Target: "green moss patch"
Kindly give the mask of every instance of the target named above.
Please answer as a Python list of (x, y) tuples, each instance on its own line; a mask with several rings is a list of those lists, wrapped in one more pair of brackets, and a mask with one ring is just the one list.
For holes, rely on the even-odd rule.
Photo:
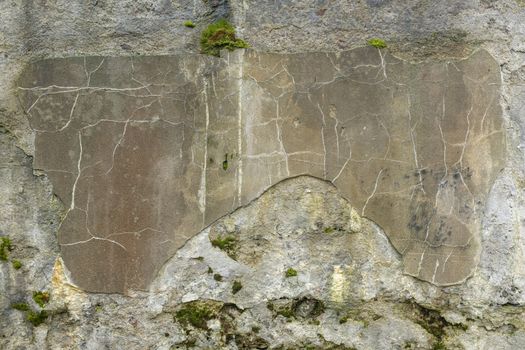
[(11, 305), (11, 309), (12, 308), (16, 310), (23, 311), (29, 311), (30, 309), (28, 304), (24, 302), (18, 302), (20, 303), (15, 303)]
[(194, 26), (196, 25), (192, 22), (194, 21), (188, 20), (187, 21), (183, 21), (185, 22), (183, 23), (185, 27), (192, 28), (196, 27)]
[(212, 247), (216, 247), (224, 251), (231, 257), (235, 259), (236, 253), (237, 240), (234, 236), (228, 235), (226, 236), (219, 236), (211, 240)]
[(210, 25), (201, 33), (201, 52), (208, 55), (219, 56), (222, 49), (227, 49), (231, 51), (237, 48), (248, 48), (249, 46), (246, 42), (236, 37), (235, 29), (229, 22), (224, 19), (222, 19)]
[(48, 292), (42, 291), (37, 291), (33, 292), (33, 300), (42, 308), (46, 307), (45, 306), (49, 301), (50, 297)]
[(17, 270), (21, 268), (22, 267), (22, 263), (18, 260), (12, 260), (12, 264), (13, 268)]
[(0, 260), (7, 261), (8, 257), (8, 252), (12, 250), (12, 245), (11, 241), (9, 237), (1, 237), (0, 246)]
[(285, 276), (286, 278), (293, 277), (297, 276), (298, 274), (298, 273), (295, 269), (291, 268), (288, 268), (285, 272)]
[(386, 42), (384, 40), (377, 38), (373, 38), (369, 40), (368, 39), (368, 44), (373, 47), (381, 49), (382, 48), (386, 48), (387, 46)]
[(48, 317), (48, 312), (47, 314), (46, 310), (42, 310), (38, 311), (32, 310), (28, 304), (24, 302), (19, 302), (11, 305), (11, 309), (12, 308), (19, 311), (25, 312), (26, 316), (26, 320), (30, 322), (35, 327), (40, 325), (45, 322), (45, 321)]
[(373, 322), (378, 320), (382, 317), (373, 311), (373, 310), (365, 308), (353, 308), (343, 313), (339, 319), (339, 323), (342, 324), (346, 323), (349, 321), (360, 322), (366, 328)]
[(32, 311), (32, 310), (28, 312), (27, 311), (26, 319), (33, 324), (34, 327), (38, 326), (45, 322), (45, 321), (48, 317), (48, 313), (44, 310), (39, 311), (41, 312)]
[(434, 337), (434, 341), (432, 349), (437, 350), (445, 349), (444, 341), (447, 334), (447, 330), (460, 329), (464, 331), (463, 325), (452, 325), (443, 317), (439, 311), (430, 309), (413, 302), (408, 302), (405, 307), (414, 322), (418, 324)]
[(212, 302), (196, 301), (185, 304), (177, 311), (174, 316), (174, 321), (178, 322), (185, 327), (190, 325), (195, 328), (204, 329), (208, 329), (207, 324), (208, 321), (216, 317), (220, 307), (220, 303)]
[(234, 281), (233, 285), (232, 286), (232, 294), (235, 294), (239, 292), (243, 287), (241, 282), (239, 281)]

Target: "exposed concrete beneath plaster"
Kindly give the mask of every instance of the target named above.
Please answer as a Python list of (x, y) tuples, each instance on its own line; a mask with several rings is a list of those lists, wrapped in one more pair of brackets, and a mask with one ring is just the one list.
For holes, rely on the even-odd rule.
[(488, 192), (504, 161), (505, 143), (499, 101), (500, 73), (492, 57), (482, 50), (466, 59), (439, 63), (413, 64), (398, 59), (381, 50), (368, 47), (335, 54), (319, 53), (285, 55), (238, 51), (221, 59), (193, 56), (122, 58), (90, 57), (41, 61), (28, 68), (19, 82), (19, 95), (35, 134), (35, 166), (47, 173), (68, 210), (59, 232), (62, 255), (77, 285), (89, 291), (114, 292), (146, 288), (162, 264), (191, 237), (220, 217), (253, 200), (265, 190), (284, 179), (307, 174), (333, 183), (361, 214), (382, 226), (395, 248), (404, 256), (405, 272), (440, 286), (462, 283), (478, 265), (480, 249), (479, 236), (481, 214)]

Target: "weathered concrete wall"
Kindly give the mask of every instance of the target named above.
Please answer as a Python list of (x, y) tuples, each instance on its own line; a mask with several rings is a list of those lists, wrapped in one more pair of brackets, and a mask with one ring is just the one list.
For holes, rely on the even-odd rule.
[[(186, 348), (193, 344), (199, 348), (304, 348), (308, 346), (320, 348), (352, 347), (361, 348), (429, 348), (439, 343), (451, 348), (524, 348), (523, 306), (525, 302), (524, 239), (525, 231), (524, 172), (525, 122), (523, 105), (525, 17), (522, 0), (483, 1), (371, 1), (347, 2), (157, 1), (19, 1), (0, 2), (0, 121), (4, 127), (2, 135), (2, 179), (0, 212), (3, 219), (2, 235), (10, 235), (14, 247), (8, 258), (21, 260), (22, 268), (16, 271), (9, 262), (1, 262), (0, 304), (2, 316), (0, 348), (99, 348), (103, 347), (154, 348)], [(485, 49), (502, 69), (500, 103), (507, 142), (503, 169), (489, 193), (482, 218), (480, 234), (481, 253), (478, 268), (463, 285), (440, 288), (402, 274), (402, 260), (376, 225), (355, 215), (353, 229), (336, 218), (347, 217), (353, 208), (326, 184), (311, 178), (291, 179), (279, 185), (253, 203), (218, 222), (189, 241), (161, 270), (148, 293), (136, 292), (129, 296), (88, 294), (71, 287), (60, 262), (53, 267), (59, 251), (55, 236), (67, 208), (53, 197), (48, 176), (33, 175), (34, 133), (16, 98), (17, 79), (27, 62), (42, 58), (72, 56), (130, 56), (197, 52), (198, 33), (208, 22), (226, 13), (255, 50), (284, 52), (339, 51), (363, 45), (371, 37), (381, 37), (389, 43), (389, 53), (408, 61), (464, 58), (478, 49)], [(30, 300), (34, 290), (50, 290), (49, 318), (37, 328), (24, 320), (26, 313), (9, 308), (11, 303), (26, 299), (34, 311), (40, 308)], [(192, 301), (213, 299), (220, 304), (207, 302), (208, 331), (171, 317)], [(237, 236), (237, 262), (208, 242), (219, 233)], [(329, 227), (345, 227), (345, 231), (331, 236), (314, 224), (317, 220)], [(198, 27), (193, 30), (182, 27), (183, 19), (193, 19)], [(284, 271), (292, 266), (299, 272), (297, 277), (284, 278)], [(243, 288), (236, 294), (231, 293), (234, 280), (242, 283)], [(321, 314), (316, 300), (322, 301), (327, 307)], [(296, 209), (302, 202), (305, 212)]]
[(496, 175), (502, 170), (505, 154), (505, 136), (502, 128), (499, 67), (487, 53), (480, 50), (465, 60), (442, 63), (410, 64), (373, 47), (332, 54), (317, 53), (288, 55), (238, 51), (219, 60), (190, 54), (171, 57), (111, 58), (97, 57), (45, 60), (28, 67), (19, 82), (20, 98), (35, 134), (35, 169), (43, 170), (51, 180), (54, 190), (68, 210), (58, 233), (62, 256), (75, 284), (88, 291), (123, 292), (129, 289), (146, 289), (162, 265), (188, 239), (219, 218), (259, 197), (261, 193), (284, 179), (308, 175), (332, 182), (360, 213), (380, 226), (404, 260), (406, 273), (438, 285), (459, 284), (471, 275), (479, 262), (481, 214)]

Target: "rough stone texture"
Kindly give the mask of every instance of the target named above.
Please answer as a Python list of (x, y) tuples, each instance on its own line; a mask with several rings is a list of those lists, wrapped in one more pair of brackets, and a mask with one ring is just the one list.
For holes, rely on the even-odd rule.
[[(441, 336), (443, 345), (451, 349), (525, 349), (523, 307), (525, 303), (525, 119), (523, 115), (525, 43), (524, 4), (522, 0), (490, 0), (449, 1), (409, 0), (369, 1), (0, 1), (0, 122), (9, 132), (2, 149), (21, 166), (15, 176), (2, 176), (2, 193), (10, 193), (8, 202), (2, 194), (0, 211), (6, 215), (2, 222), (2, 234), (10, 235), (17, 248), (10, 254), (24, 263), (21, 271), (2, 261), (0, 347), (8, 349), (189, 348), (193, 337), (197, 348), (253, 348), (262, 343), (251, 327), (251, 320), (263, 330), (268, 347), (298, 349), (315, 341), (311, 348), (337, 348), (334, 343), (359, 348), (431, 348)], [(334, 305), (328, 305), (323, 314), (315, 319), (301, 318), (304, 313), (285, 323), (285, 316), (268, 315), (266, 301), (258, 307), (247, 308), (237, 320), (246, 327), (218, 333), (217, 321), (210, 321), (212, 340), (207, 340), (203, 330), (186, 332), (172, 321), (171, 312), (185, 305), (178, 304), (206, 296), (197, 290), (214, 291), (220, 284), (201, 270), (199, 255), (219, 271), (229, 258), (207, 244), (209, 238), (202, 232), (186, 244), (170, 263), (178, 260), (177, 284), (189, 291), (185, 299), (173, 299), (172, 309), (161, 310), (169, 298), (158, 289), (129, 296), (86, 294), (68, 285), (67, 273), (57, 263), (51, 284), (48, 277), (59, 250), (54, 240), (60, 216), (68, 209), (54, 202), (50, 185), (44, 176), (32, 176), (31, 158), (24, 155), (15, 144), (30, 155), (34, 154), (34, 135), (15, 98), (17, 76), (30, 60), (49, 57), (180, 54), (180, 50), (197, 52), (198, 32), (214, 18), (227, 13), (256, 51), (305, 52), (305, 51), (339, 51), (363, 45), (371, 36), (386, 39), (389, 52), (410, 61), (463, 58), (478, 48), (486, 49), (501, 67), (502, 105), (505, 132), (507, 137), (505, 165), (487, 199), (481, 230), (481, 254), (478, 268), (464, 284), (445, 288), (430, 287), (429, 284), (401, 274), (402, 263), (379, 229), (366, 234), (366, 224), (356, 234), (372, 239), (366, 244), (368, 251), (379, 251), (376, 265), (364, 263), (356, 266), (355, 274), (367, 277), (350, 289), (360, 300), (345, 306), (356, 311), (342, 325)], [(51, 315), (42, 326), (34, 327), (24, 320), (24, 314), (7, 306), (25, 297), (33, 309), (39, 308), (29, 299), (33, 290), (51, 290), (51, 303), (46, 307)], [(286, 299), (279, 306), (294, 305), (305, 296), (300, 294), (302, 285), (294, 287), (294, 295), (280, 289), (274, 294)], [(293, 266), (281, 250), (273, 259), (280, 266)], [(183, 27), (181, 21), (191, 17), (198, 26), (193, 30)], [(28, 194), (26, 198), (15, 194), (20, 183)], [(401, 346), (391, 335), (402, 332), (400, 339), (408, 340)], [(372, 238), (376, 235), (385, 244), (374, 245)], [(240, 333), (238, 342), (225, 334)], [(300, 303), (300, 311), (316, 303)], [(278, 199), (292, 194), (284, 188)], [(319, 317), (332, 317), (331, 323), (320, 320)], [(345, 338), (346, 333), (356, 335), (355, 340)], [(313, 339), (319, 331), (325, 340)], [(239, 315), (228, 306), (228, 314)], [(31, 212), (28, 215), (15, 216), (15, 213)], [(222, 283), (233, 283), (227, 276)], [(383, 318), (367, 317), (375, 313)], [(283, 184), (292, 186), (294, 179)], [(227, 337), (231, 345), (223, 345)]]
[(75, 283), (88, 291), (119, 292), (137, 288), (146, 289), (160, 267), (186, 240), (220, 217), (255, 199), (266, 189), (287, 178), (308, 174), (332, 182), (360, 213), (382, 226), (395, 248), (403, 255), (406, 273), (441, 286), (462, 283), (476, 268), (479, 258), (480, 212), (484, 209), (486, 196), (503, 164), (505, 145), (499, 100), (499, 70), (493, 59), (483, 50), (464, 60), (412, 65), (371, 47), (334, 54), (305, 54), (281, 55), (239, 51), (220, 60), (190, 56), (126, 58), (75, 58), (39, 62), (28, 68), (20, 80), (21, 100), (35, 134), (35, 168), (45, 171), (68, 210), (58, 233), (63, 257)]
[[(4, 343), (8, 349), (17, 345), (38, 348), (91, 348), (118, 347), (169, 349), (238, 349), (269, 348), (303, 349), (308, 348), (334, 349), (409, 348), (429, 349), (440, 344), (452, 348), (482, 348), (485, 343), (509, 349), (515, 348), (524, 338), (522, 307), (501, 307), (481, 316), (470, 310), (473, 304), (465, 305), (460, 293), (421, 282), (402, 273), (402, 260), (380, 228), (360, 215), (329, 183), (310, 177), (300, 177), (284, 181), (268, 190), (256, 201), (219, 220), (193, 238), (166, 263), (147, 293), (133, 293), (129, 296), (87, 293), (71, 285), (61, 260), (57, 260), (49, 287), (52, 291), (51, 302), (46, 308), (51, 316), (45, 324), (35, 327), (21, 320), (22, 314), (17, 310), (10, 312), (10, 318), (18, 327), (3, 327)], [(197, 308), (207, 310), (209, 315), (195, 325), (185, 321), (177, 312)], [(234, 247), (226, 252), (210, 244), (218, 237), (233, 237), (235, 242)], [(287, 268), (295, 268), (297, 277), (285, 277)], [(233, 293), (233, 282), (240, 282), (242, 287), (237, 293)]]

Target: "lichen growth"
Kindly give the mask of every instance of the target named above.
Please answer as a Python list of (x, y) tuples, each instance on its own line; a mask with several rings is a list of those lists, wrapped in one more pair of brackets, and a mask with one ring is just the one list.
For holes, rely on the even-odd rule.
[(439, 350), (446, 349), (443, 341), (446, 335), (447, 328), (453, 328), (453, 326), (441, 315), (439, 311), (430, 309), (416, 303), (407, 303), (406, 308), (414, 322), (418, 324), (434, 337), (433, 350)]
[(184, 326), (190, 325), (196, 328), (203, 329), (208, 329), (207, 325), (207, 321), (211, 320), (212, 318), (216, 317), (217, 311), (205, 303), (196, 301), (183, 305), (181, 309), (178, 310), (174, 316), (174, 321), (178, 321), (180, 323)]
[(229, 22), (224, 19), (222, 19), (210, 25), (201, 33), (201, 52), (208, 55), (219, 56), (222, 49), (227, 49), (231, 51), (237, 48), (246, 48), (250, 46), (247, 43), (241, 39), (236, 38), (235, 29)]
[(8, 251), (9, 251), (13, 250), (11, 241), (9, 237), (1, 237), (0, 250), (0, 260), (7, 261), (8, 257)]
[[(320, 300), (312, 298), (305, 297), (294, 301), (292, 306), (295, 314), (300, 317), (307, 318), (315, 318), (320, 315), (325, 311), (325, 307), (324, 303)], [(317, 322), (313, 321), (311, 322), (314, 324)]]
[(233, 285), (232, 286), (232, 294), (235, 294), (239, 292), (243, 287), (241, 282), (239, 281), (234, 281)]
[(223, 237), (221, 236), (216, 237), (216, 238), (211, 240), (212, 247), (216, 247), (226, 252), (230, 257), (235, 258), (236, 252), (235, 253), (237, 243), (237, 239), (233, 236), (229, 235)]
[(277, 314), (282, 316), (286, 318), (291, 318), (295, 316), (293, 309), (286, 307), (287, 308), (283, 308), (276, 311)]
[(298, 274), (298, 273), (295, 269), (291, 268), (288, 268), (285, 272), (285, 276), (286, 278), (293, 277), (297, 276)]
[(26, 319), (33, 324), (34, 327), (38, 326), (43, 323), (44, 323), (48, 316), (47, 312), (44, 310), (39, 311), (41, 312), (32, 311), (32, 310), (27, 312)]
[(339, 323), (342, 324), (346, 323), (351, 320), (355, 322), (360, 322), (365, 329), (373, 322), (378, 320), (382, 317), (371, 310), (364, 308), (352, 308), (351, 310), (347, 310), (339, 319)]
[(279, 299), (268, 302), (266, 306), (272, 313), (274, 317), (278, 316), (282, 316), (287, 319), (287, 323), (293, 320), (308, 320), (308, 324), (317, 325), (321, 324), (316, 318), (322, 314), (325, 310), (324, 302), (316, 299), (304, 297), (299, 299)]
[(19, 302), (11, 305), (11, 308), (16, 310), (23, 311), (29, 311), (30, 309), (28, 304), (24, 302)]
[(18, 260), (12, 260), (12, 264), (13, 268), (17, 270), (21, 268), (22, 267), (22, 263)]
[(19, 302), (11, 305), (11, 309), (12, 308), (16, 310), (21, 311), (26, 313), (26, 319), (35, 326), (35, 327), (40, 325), (45, 322), (45, 321), (48, 317), (46, 310), (36, 311), (32, 310), (27, 303), (23, 302)]
[(368, 44), (373, 47), (381, 49), (382, 48), (386, 48), (387, 46), (386, 42), (384, 40), (377, 38), (373, 38), (369, 40), (368, 39)]
[(446, 347), (442, 341), (437, 341), (439, 342), (434, 343), (433, 347), (432, 345), (432, 350), (446, 350)]
[(42, 308), (44, 308), (47, 303), (49, 302), (49, 297), (50, 299), (49, 293), (44, 291), (36, 291), (34, 292), (33, 293), (33, 300)]
[(194, 21), (189, 20), (185, 20), (187, 21), (183, 21), (185, 22), (183, 23), (185, 27), (192, 28), (196, 27), (194, 26), (196, 25), (192, 22)]

